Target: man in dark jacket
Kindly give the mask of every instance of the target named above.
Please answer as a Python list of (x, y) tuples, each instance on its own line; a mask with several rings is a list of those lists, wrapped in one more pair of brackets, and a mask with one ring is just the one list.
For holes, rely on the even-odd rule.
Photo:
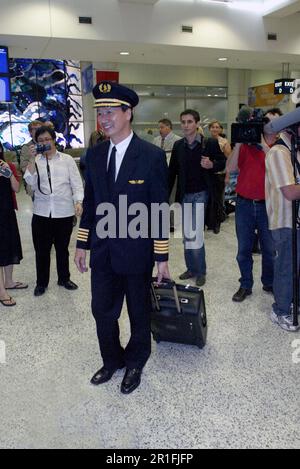
[(185, 260), (188, 270), (178, 277), (182, 280), (196, 277), (196, 286), (204, 286), (206, 279), (206, 269), (205, 250), (204, 243), (193, 243), (187, 234), (195, 225), (197, 219), (201, 221), (200, 226), (197, 221), (196, 230), (203, 230), (204, 214), (209, 197), (213, 197), (213, 182), (212, 175), (224, 169), (226, 161), (224, 156), (220, 149), (218, 142), (214, 139), (209, 139), (205, 142), (202, 135), (198, 131), (200, 119), (199, 112), (188, 109), (180, 114), (181, 126), (184, 134), (184, 138), (175, 142), (172, 153), (169, 168), (169, 193), (171, 193), (177, 176), (178, 180), (177, 187), (176, 201), (183, 204)]
[[(168, 173), (165, 153), (159, 148), (139, 138), (132, 132), (131, 125), (133, 109), (138, 103), (139, 98), (133, 90), (113, 82), (102, 82), (94, 88), (95, 105), (98, 109), (98, 121), (109, 139), (89, 151), (86, 160), (86, 180), (83, 213), (79, 229), (75, 261), (79, 271), (86, 272), (86, 250), (91, 249), (90, 264), (92, 275), (92, 311), (95, 318), (103, 366), (92, 378), (92, 384), (97, 385), (107, 382), (119, 368), (127, 368), (121, 387), (121, 393), (128, 394), (135, 390), (140, 384), (142, 370), (150, 356), (151, 346), (150, 313), (151, 309), (150, 286), (154, 261), (157, 261), (158, 280), (170, 277), (168, 269), (168, 239), (162, 237), (159, 222), (157, 227), (151, 222), (145, 236), (131, 236), (131, 231), (135, 227), (133, 211), (136, 215), (138, 203), (148, 214), (154, 204), (168, 203)], [(131, 327), (131, 337), (125, 349), (120, 345), (118, 321), (125, 295)], [(115, 227), (105, 215), (113, 208)], [(153, 240), (150, 234), (155, 227), (157, 234)]]

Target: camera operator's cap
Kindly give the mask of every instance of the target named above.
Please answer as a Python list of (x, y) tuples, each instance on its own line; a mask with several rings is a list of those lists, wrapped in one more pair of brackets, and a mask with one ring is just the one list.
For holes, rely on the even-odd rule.
[(108, 81), (104, 81), (99, 83), (94, 87), (93, 91), (93, 95), (95, 99), (94, 108), (103, 107), (120, 107), (121, 105), (125, 105), (133, 109), (139, 102), (139, 98), (135, 91), (120, 84)]

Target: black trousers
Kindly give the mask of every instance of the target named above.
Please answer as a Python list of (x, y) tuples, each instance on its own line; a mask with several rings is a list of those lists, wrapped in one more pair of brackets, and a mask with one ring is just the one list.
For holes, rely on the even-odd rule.
[(211, 190), (211, 196), (208, 203), (206, 214), (206, 218), (205, 223), (207, 226), (207, 228), (212, 230), (215, 228), (219, 227), (221, 223), (225, 220), (224, 201), (225, 179), (225, 174), (216, 174), (212, 176), (213, 186)]
[[(113, 369), (125, 364), (127, 368), (143, 368), (149, 357), (151, 352), (151, 320), (150, 316), (151, 308), (150, 286), (151, 282), (152, 269), (148, 273), (136, 275), (121, 275), (114, 273), (111, 268), (104, 272), (98, 270), (96, 266), (92, 268), (92, 311), (96, 322), (97, 332), (101, 354), (105, 368), (109, 369)], [(118, 320), (121, 313), (124, 297), (126, 297), (127, 306), (131, 329), (131, 337), (125, 349), (120, 344), (120, 334)]]
[(49, 283), (50, 273), (50, 258), (52, 245), (54, 244), (56, 252), (56, 257), (58, 280), (60, 282), (65, 282), (70, 279), (69, 264), (69, 253), (68, 249), (73, 227), (73, 217), (61, 218), (50, 218), (33, 215), (32, 224), (32, 234), (36, 257), (37, 286), (47, 287)]

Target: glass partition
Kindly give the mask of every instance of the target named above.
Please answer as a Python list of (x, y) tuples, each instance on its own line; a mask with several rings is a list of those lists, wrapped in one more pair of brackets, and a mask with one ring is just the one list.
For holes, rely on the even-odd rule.
[(227, 87), (189, 86), (147, 85), (136, 85), (128, 84), (128, 86), (134, 89), (138, 94), (141, 102), (135, 111), (133, 126), (136, 132), (143, 138), (147, 140), (152, 141), (154, 137), (158, 135), (158, 121), (163, 118), (167, 118), (171, 120), (173, 124), (173, 131), (180, 136), (182, 135), (180, 124), (180, 113), (184, 110), (189, 108), (197, 110), (201, 117), (201, 124), (205, 131), (206, 135), (209, 135), (207, 127), (210, 121), (216, 119), (221, 122), (226, 133), (227, 127)]

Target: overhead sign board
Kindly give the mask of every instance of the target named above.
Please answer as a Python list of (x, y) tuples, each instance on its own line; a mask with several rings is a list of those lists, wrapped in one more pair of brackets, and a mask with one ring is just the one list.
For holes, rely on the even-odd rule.
[(275, 80), (274, 85), (274, 94), (277, 95), (281, 95), (279, 94), (286, 95), (293, 94), (295, 90), (295, 80), (294, 80), (290, 78), (283, 78), (281, 79)]

